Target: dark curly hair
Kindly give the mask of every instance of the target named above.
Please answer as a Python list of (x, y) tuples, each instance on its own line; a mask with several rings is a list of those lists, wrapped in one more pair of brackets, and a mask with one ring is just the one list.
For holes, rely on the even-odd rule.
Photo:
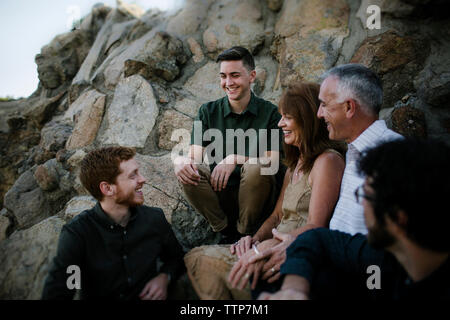
[(363, 155), (358, 165), (359, 172), (371, 178), (369, 185), (374, 189), (374, 198), (371, 202), (374, 208), (374, 213), (377, 220), (383, 226), (385, 222), (385, 215), (389, 216), (393, 221), (398, 222), (398, 213), (401, 209), (407, 216), (406, 225), (402, 225), (410, 239), (421, 247), (440, 252), (447, 252), (450, 248), (450, 235), (448, 231), (450, 212), (448, 208), (448, 200), (450, 196), (450, 147), (440, 140), (426, 140), (415, 138), (408, 138), (391, 141), (373, 148)]

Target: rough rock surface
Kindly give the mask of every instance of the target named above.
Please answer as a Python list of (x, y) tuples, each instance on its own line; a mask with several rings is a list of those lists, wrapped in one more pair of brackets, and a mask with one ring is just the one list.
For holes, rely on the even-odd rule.
[(122, 79), (117, 86), (112, 103), (107, 110), (103, 121), (106, 128), (100, 138), (101, 143), (106, 145), (111, 144), (115, 144), (132, 147), (143, 148), (148, 136), (152, 130), (155, 124), (159, 109), (154, 96), (152, 87), (140, 75), (135, 75), (130, 77)]
[(40, 299), (44, 282), (49, 270), (50, 264), (55, 254), (60, 231), (65, 222), (61, 219), (54, 216), (43, 221), (26, 230), (14, 232), (8, 239), (0, 242), (0, 256), (8, 258), (0, 260), (0, 299), (5, 300), (14, 300), (29, 299), (33, 300)]

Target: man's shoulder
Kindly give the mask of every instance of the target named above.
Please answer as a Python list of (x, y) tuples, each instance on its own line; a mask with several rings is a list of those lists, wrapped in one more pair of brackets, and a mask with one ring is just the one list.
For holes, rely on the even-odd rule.
[(94, 211), (94, 207), (90, 209), (88, 209), (83, 211), (77, 215), (71, 220), (64, 225), (64, 228), (67, 229), (74, 231), (81, 231), (87, 227), (85, 226), (92, 224), (92, 219), (95, 212)]

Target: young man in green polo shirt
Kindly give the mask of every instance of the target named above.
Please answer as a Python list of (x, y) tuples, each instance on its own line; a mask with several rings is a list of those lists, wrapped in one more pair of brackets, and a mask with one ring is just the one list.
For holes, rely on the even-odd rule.
[[(231, 243), (243, 236), (253, 234), (273, 209), (279, 191), (276, 185), (276, 177), (278, 173), (281, 141), (282, 135), (277, 125), (281, 117), (275, 105), (254, 95), (250, 88), (256, 77), (254, 58), (246, 48), (234, 47), (220, 54), (217, 59), (220, 65), (221, 87), (227, 95), (221, 99), (203, 104), (200, 109), (192, 132), (190, 150), (187, 157), (180, 157), (175, 160), (175, 174), (182, 185), (187, 199), (194, 208), (207, 219), (213, 230), (222, 233), (223, 237), (221, 243)], [(202, 163), (206, 154), (213, 159), (209, 166)], [(266, 171), (267, 167), (274, 169)]]

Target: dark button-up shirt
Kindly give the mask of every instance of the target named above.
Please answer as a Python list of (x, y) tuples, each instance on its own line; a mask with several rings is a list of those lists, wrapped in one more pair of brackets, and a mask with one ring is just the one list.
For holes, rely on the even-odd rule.
[[(366, 292), (362, 292), (368, 298), (376, 300), (430, 299), (450, 299), (450, 258), (430, 275), (421, 281), (414, 282), (391, 253), (384, 250), (376, 250), (369, 245), (366, 236), (359, 234), (353, 236), (347, 233), (321, 228), (308, 231), (298, 237), (287, 249), (287, 258), (281, 269), (281, 274), (295, 274), (305, 278), (311, 283), (311, 289), (315, 291), (328, 290), (325, 285), (320, 288), (314, 288), (315, 282), (323, 284), (323, 282), (317, 281), (318, 277), (317, 270), (327, 270), (338, 276), (344, 275), (354, 280), (354, 284), (360, 288), (365, 288)], [(376, 273), (367, 267), (374, 266), (379, 267), (381, 284), (379, 289), (370, 289), (367, 285), (368, 278)]]
[[(227, 97), (204, 104), (200, 107), (196, 121), (201, 121), (201, 126), (196, 130), (195, 122), (191, 136), (191, 144), (207, 147), (211, 144), (211, 155), (217, 158), (217, 162), (219, 162), (232, 153), (249, 157), (263, 157), (265, 151), (281, 151), (282, 139), (282, 131), (278, 126), (281, 116), (278, 112), (277, 107), (270, 102), (256, 96), (252, 91), (250, 101), (248, 106), (241, 114), (233, 113)], [(229, 186), (238, 185), (240, 180), (240, 168), (237, 166), (227, 182)], [(234, 133), (238, 136), (239, 132), (247, 134), (244, 142), (240, 142), (238, 138), (232, 135)], [(218, 163), (214, 162), (210, 166), (211, 172)], [(216, 133), (221, 133), (222, 140), (217, 140)], [(218, 148), (221, 148), (222, 153), (222, 157), (218, 156)], [(272, 129), (276, 130), (277, 134), (273, 134)]]
[[(148, 281), (162, 272), (170, 275), (171, 279), (175, 278), (183, 268), (183, 251), (161, 209), (144, 206), (130, 208), (131, 214), (127, 227), (122, 227), (109, 218), (98, 203), (95, 207), (80, 214), (69, 223), (64, 226), (61, 232), (56, 256), (45, 283), (42, 299), (72, 299), (74, 295), (74, 290), (69, 290), (66, 283), (71, 274), (67, 273), (68, 267), (73, 265), (78, 266), (81, 272), (81, 291), (83, 299), (122, 299), (127, 300), (136, 299)], [(156, 268), (158, 258), (162, 263), (160, 270)]]

